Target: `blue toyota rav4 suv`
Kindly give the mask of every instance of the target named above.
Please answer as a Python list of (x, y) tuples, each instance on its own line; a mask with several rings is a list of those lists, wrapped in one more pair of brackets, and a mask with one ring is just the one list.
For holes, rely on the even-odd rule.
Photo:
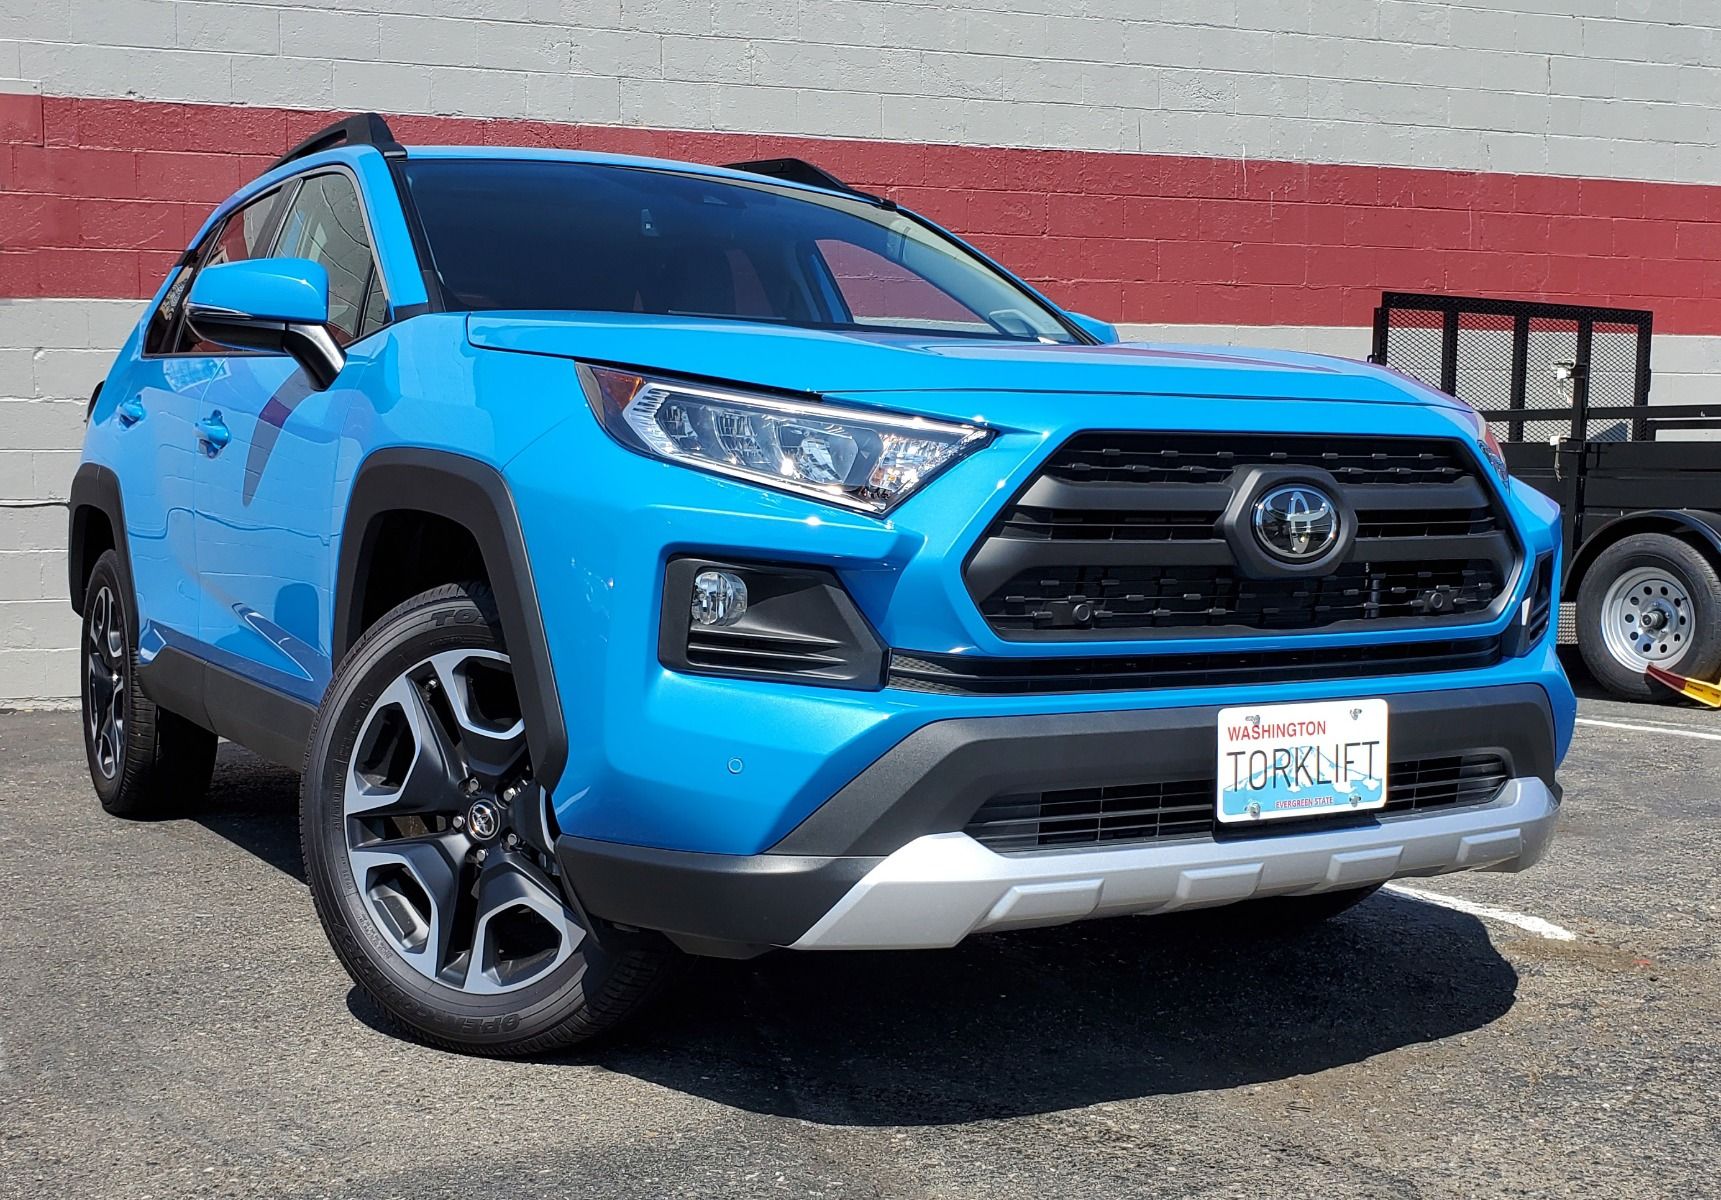
[(681, 952), (950, 947), (976, 932), (1232, 903), (1236, 926), (1330, 916), (1394, 877), (1529, 866), (1550, 841), (1575, 706), (1549, 630), (1560, 546), (1553, 505), (1508, 477), (1484, 422), (1456, 400), (1371, 366), (1312, 356), (1121, 344), (1108, 326), (1069, 312), (933, 224), (794, 159), (712, 167), (560, 151), (401, 148), (378, 117), (363, 115), (321, 133), (218, 208), (170, 275), (94, 398), (71, 503), (70, 589), (83, 621), (85, 734), (93, 785), (109, 812), (141, 818), (184, 808), (208, 786), (218, 735), (302, 771), (302, 845), (316, 911), (354, 980), (412, 1033), (485, 1054), (541, 1051), (603, 1031), (645, 1001)]

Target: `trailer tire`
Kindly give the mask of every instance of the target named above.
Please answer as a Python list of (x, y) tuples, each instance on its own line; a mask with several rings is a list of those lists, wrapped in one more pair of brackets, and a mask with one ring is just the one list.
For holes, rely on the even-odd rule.
[(1650, 663), (1685, 676), (1712, 681), (1721, 670), (1721, 574), (1708, 556), (1686, 541), (1661, 533), (1639, 533), (1624, 538), (1603, 550), (1585, 573), (1578, 594), (1579, 649), (1594, 678), (1608, 691), (1625, 699), (1674, 703), (1681, 697), (1670, 689), (1647, 679), (1643, 672)]

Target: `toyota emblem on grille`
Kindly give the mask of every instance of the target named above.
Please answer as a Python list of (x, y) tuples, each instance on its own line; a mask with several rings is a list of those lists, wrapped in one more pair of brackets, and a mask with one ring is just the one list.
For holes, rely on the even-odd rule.
[(1256, 538), (1267, 552), (1282, 561), (1301, 564), (1314, 562), (1330, 552), (1340, 537), (1340, 520), (1337, 505), (1324, 491), (1311, 485), (1295, 484), (1275, 488), (1263, 494), (1254, 506), (1253, 525)]

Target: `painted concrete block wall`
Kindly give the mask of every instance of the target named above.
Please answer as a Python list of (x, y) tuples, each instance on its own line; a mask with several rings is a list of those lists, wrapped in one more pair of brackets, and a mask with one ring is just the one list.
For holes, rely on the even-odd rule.
[(66, 494), (79, 457), (87, 398), (94, 382), (100, 379), (142, 307), (134, 300), (0, 300), (0, 705), (65, 697), (75, 692), (77, 620), (66, 602)]
[(292, 141), (346, 110), (389, 112), (404, 140), (569, 145), (714, 160), (796, 152), (924, 210), (1024, 271), (1062, 301), (1156, 338), (1295, 346), (1356, 356), (1366, 352), (1368, 316), (1381, 288), (1564, 298), (1654, 309), (1658, 401), (1712, 400), (1721, 365), (1721, 10), (1712, 0), (778, 0), (303, 0), (0, 0), (0, 704), (67, 696), (75, 687), (63, 579), (64, 499), (88, 393), (149, 293), (210, 207)]

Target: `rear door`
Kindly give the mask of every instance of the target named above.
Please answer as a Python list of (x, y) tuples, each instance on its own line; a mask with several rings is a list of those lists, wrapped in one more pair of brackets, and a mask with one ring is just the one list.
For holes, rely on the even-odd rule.
[(330, 333), (349, 353), (349, 364), (329, 389), (318, 391), (293, 359), (285, 355), (230, 355), (201, 398), (202, 419), (216, 424), (225, 442), (200, 458), (196, 495), (202, 639), (213, 648), (215, 659), (275, 689), (316, 704), (330, 675), (330, 626), (338, 523), (334, 509), (342, 420), (353, 396), (351, 383), (366, 367), (366, 338), (386, 324), (388, 310), (356, 181), (345, 169), (329, 167), (291, 183), (270, 249), (271, 256), (309, 259), (324, 266), (330, 277)]

